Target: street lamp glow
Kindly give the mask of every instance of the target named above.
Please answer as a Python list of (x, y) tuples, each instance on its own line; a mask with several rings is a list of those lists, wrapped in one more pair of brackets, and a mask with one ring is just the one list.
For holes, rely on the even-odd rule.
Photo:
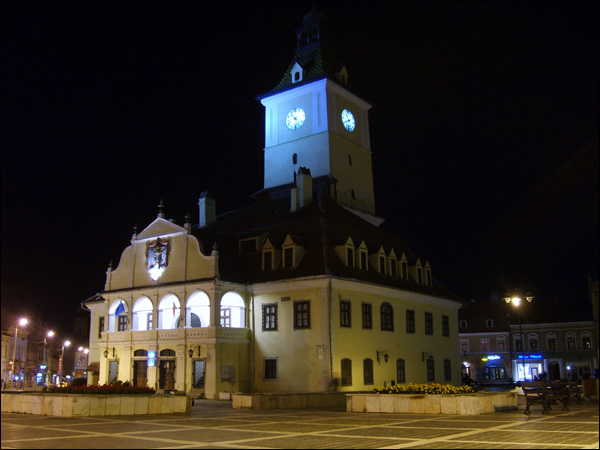
[(14, 384), (16, 364), (16, 355), (17, 341), (18, 331), (18, 326), (24, 327), (28, 322), (29, 321), (25, 318), (21, 318), (18, 323), (17, 327), (15, 324), (15, 335), (13, 351), (12, 366), (11, 378), (10, 381), (11, 385), (11, 389), (14, 389)]
[[(521, 314), (522, 316), (522, 309), (519, 307), (521, 303), (522, 299), (520, 296), (515, 294), (516, 295), (511, 295), (504, 298), (506, 303), (511, 303), (518, 309), (519, 331), (521, 346), (521, 353), (520, 357), (522, 364), (524, 382), (526, 380), (525, 367), (525, 360), (524, 349), (525, 341), (523, 336), (522, 327)], [(525, 298), (527, 302), (532, 303), (533, 297), (528, 294), (526, 294)]]

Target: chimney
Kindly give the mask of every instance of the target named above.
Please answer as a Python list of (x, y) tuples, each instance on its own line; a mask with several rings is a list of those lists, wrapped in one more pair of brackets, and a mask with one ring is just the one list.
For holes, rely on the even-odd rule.
[(215, 222), (216, 220), (216, 202), (215, 198), (213, 194), (206, 191), (200, 195), (199, 202), (199, 228), (203, 228)]
[(296, 177), (296, 187), (291, 189), (291, 212), (294, 212), (311, 203), (313, 199), (313, 181), (311, 175), (310, 170), (305, 167), (300, 167)]

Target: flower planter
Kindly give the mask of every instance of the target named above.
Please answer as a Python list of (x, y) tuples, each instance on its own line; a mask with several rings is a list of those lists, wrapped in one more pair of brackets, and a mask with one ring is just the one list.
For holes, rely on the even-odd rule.
[(21, 393), (12, 393), (2, 392), (1, 399), (1, 411), (5, 412), (48, 415), (65, 417), (82, 416), (93, 416), (183, 413), (190, 411), (190, 401), (185, 395), (103, 395), (69, 394)]
[(436, 394), (346, 394), (346, 411), (351, 412), (382, 413), (425, 414), (475, 415), (494, 412), (498, 410), (517, 409), (517, 395), (513, 392), (478, 392), (480, 393), (440, 395)]

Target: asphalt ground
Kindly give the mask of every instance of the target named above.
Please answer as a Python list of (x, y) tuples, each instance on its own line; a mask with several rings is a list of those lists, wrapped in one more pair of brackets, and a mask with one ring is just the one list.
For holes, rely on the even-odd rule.
[(478, 448), (501, 449), (580, 449), (599, 448), (599, 406), (597, 400), (586, 400), (569, 406), (570, 411), (562, 411), (562, 406), (555, 406), (549, 414), (543, 415), (541, 406), (533, 406), (531, 415), (523, 415), (524, 408), (475, 416), (349, 413), (342, 410), (233, 410), (230, 402), (198, 400), (190, 414), (176, 414), (71, 418), (9, 413), (1, 413), (1, 448), (62, 449), (201, 448), (259, 448), (270, 449), (333, 448), (348, 449), (357, 448), (380, 449), (386, 448), (465, 449)]

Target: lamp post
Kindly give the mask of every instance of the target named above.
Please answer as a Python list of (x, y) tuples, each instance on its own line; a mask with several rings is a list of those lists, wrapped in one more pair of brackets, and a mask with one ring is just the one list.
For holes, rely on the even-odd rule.
[[(523, 372), (524, 382), (526, 378), (525, 374), (524, 353), (524, 339), (522, 331), (522, 323), (521, 318), (522, 312), (520, 309), (518, 314), (519, 326), (519, 331), (521, 343), (521, 360)], [(518, 294), (514, 294), (504, 298), (507, 303), (512, 303), (518, 310), (522, 300), (521, 296)], [(525, 298), (528, 303), (532, 302), (533, 298), (530, 294), (526, 294)]]
[[(14, 381), (16, 369), (16, 354), (17, 342), (18, 330), (18, 326), (15, 326), (15, 334), (13, 352), (12, 364), (11, 385), (11, 389), (14, 389)], [(18, 323), (19, 326), (24, 327), (28, 322), (28, 320), (24, 318), (21, 318)]]
[(47, 386), (48, 378), (48, 364), (46, 360), (46, 354), (47, 338), (51, 338), (55, 335), (54, 331), (50, 330), (50, 332), (49, 330), (44, 338), (43, 359), (43, 364), (45, 365), (44, 374), (44, 380), (43, 382), (44, 386)]
[(61, 362), (59, 376), (59, 385), (62, 386), (62, 382), (64, 365), (64, 348), (70, 346), (71, 342), (67, 340), (63, 342), (61, 357)]

